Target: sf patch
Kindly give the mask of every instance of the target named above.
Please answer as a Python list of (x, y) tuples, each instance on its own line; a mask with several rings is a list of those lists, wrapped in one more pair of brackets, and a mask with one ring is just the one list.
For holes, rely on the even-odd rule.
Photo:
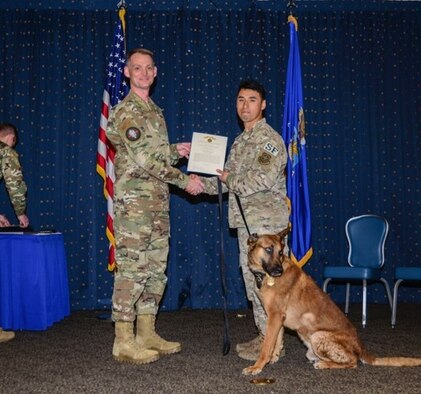
[(141, 131), (138, 128), (134, 127), (129, 127), (126, 131), (125, 133), (126, 137), (129, 141), (135, 141), (139, 139), (141, 135)]
[(279, 151), (279, 149), (275, 147), (272, 143), (268, 142), (267, 142), (264, 147), (264, 150), (269, 153), (275, 157), (278, 155)]

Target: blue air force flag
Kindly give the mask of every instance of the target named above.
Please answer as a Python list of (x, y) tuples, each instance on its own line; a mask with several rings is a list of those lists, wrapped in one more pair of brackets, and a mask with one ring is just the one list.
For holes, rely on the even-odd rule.
[(290, 247), (290, 257), (300, 268), (312, 257), (311, 226), (311, 215), (307, 176), (306, 153), (305, 127), (303, 105), (301, 70), (298, 37), (298, 24), (294, 16), (289, 16), (288, 20), (290, 32), (290, 50), (288, 62), (284, 113), (282, 135), (288, 152), (287, 171), (287, 194), (290, 205), (290, 223), (291, 231), (289, 239)]

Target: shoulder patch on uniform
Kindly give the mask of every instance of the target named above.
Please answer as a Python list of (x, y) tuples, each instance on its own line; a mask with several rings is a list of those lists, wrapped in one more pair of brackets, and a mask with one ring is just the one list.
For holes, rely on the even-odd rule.
[(267, 142), (264, 147), (264, 150), (269, 153), (275, 157), (278, 155), (279, 151), (279, 149), (275, 147), (272, 143), (268, 142)]
[(126, 130), (125, 134), (127, 139), (131, 141), (135, 141), (139, 139), (141, 135), (141, 131), (138, 128), (134, 127), (130, 127)]
[(260, 164), (265, 166), (270, 164), (272, 160), (272, 156), (266, 152), (262, 152), (258, 157), (257, 159)]

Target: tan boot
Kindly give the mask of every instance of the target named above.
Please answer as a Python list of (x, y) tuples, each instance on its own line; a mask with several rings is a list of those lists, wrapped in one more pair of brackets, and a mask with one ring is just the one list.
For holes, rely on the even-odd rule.
[(170, 342), (165, 340), (158, 335), (155, 330), (155, 315), (137, 315), (137, 328), (136, 341), (144, 346), (148, 349), (152, 349), (159, 352), (159, 354), (170, 354), (177, 353), (181, 351), (181, 344), (177, 342)]
[[(262, 345), (263, 345), (264, 338), (263, 334), (260, 333), (257, 337), (248, 342), (237, 344), (236, 349), (239, 357), (246, 360), (252, 361), (256, 361), (259, 357)], [(279, 346), (280, 348), (274, 351), (271, 359), (271, 363), (276, 362), (280, 359), (278, 358), (285, 356), (285, 350), (282, 342)]]
[(14, 338), (15, 337), (15, 333), (12, 331), (3, 331), (1, 327), (0, 329), (0, 342), (5, 342), (10, 340)]
[(113, 356), (115, 360), (139, 364), (144, 364), (153, 362), (159, 359), (159, 353), (153, 350), (146, 349), (136, 342), (133, 329), (133, 322), (115, 322), (115, 338), (113, 348)]
[(237, 345), (235, 348), (236, 352), (239, 353), (245, 350), (259, 348), (259, 351), (264, 339), (263, 334), (259, 333), (259, 335), (255, 338), (254, 338), (250, 341), (241, 343), (237, 343)]

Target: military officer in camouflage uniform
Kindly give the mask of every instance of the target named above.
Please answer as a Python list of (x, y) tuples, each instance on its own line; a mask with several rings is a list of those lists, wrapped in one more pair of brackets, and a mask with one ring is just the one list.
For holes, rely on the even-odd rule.
[[(260, 301), (254, 290), (255, 286), (254, 276), (248, 267), (247, 248), (248, 233), (234, 194), (238, 194), (250, 232), (259, 234), (280, 232), (288, 226), (289, 216), (286, 194), (286, 185), (285, 168), (287, 160), (287, 152), (281, 135), (268, 124), (263, 116), (263, 111), (266, 106), (264, 86), (255, 81), (242, 81), (239, 87), (237, 97), (237, 113), (244, 125), (244, 130), (235, 140), (231, 148), (224, 170), (218, 170), (224, 191), (229, 191), (229, 224), (231, 228), (237, 228), (240, 256), (240, 262), (246, 289), (247, 297), (252, 304), (254, 318), (259, 334), (254, 340), (241, 344), (237, 344), (236, 349), (240, 357), (249, 360), (257, 360), (266, 330), (266, 314)], [(205, 193), (213, 194), (217, 193), (217, 178), (201, 178), (205, 185)]]
[[(196, 194), (203, 190), (200, 180), (191, 178), (172, 166), (178, 162), (181, 157), (188, 157), (190, 150), (190, 143), (169, 144), (167, 130), (162, 111), (149, 97), (149, 91), (157, 74), (152, 52), (141, 48), (130, 51), (123, 74), (130, 79), (131, 90), (126, 98), (112, 109), (108, 122), (106, 135), (116, 149), (114, 193), (114, 224), (116, 247), (116, 262), (117, 268), (114, 279), (113, 304), (112, 317), (115, 322), (115, 339), (113, 349), (114, 359), (141, 364), (158, 360), (159, 355), (175, 353), (181, 351), (181, 343), (165, 341), (155, 331), (155, 319), (167, 280), (165, 273), (167, 265), (169, 229), (169, 183)], [(137, 315), (136, 336), (134, 332), (134, 321)]]
[[(26, 194), (27, 188), (23, 178), (21, 167), (19, 160), (18, 154), (13, 148), (17, 141), (17, 131), (15, 125), (4, 123), (0, 125), (0, 180), (4, 179), (5, 184), (15, 212), (21, 227), (27, 227), (29, 224), (29, 220), (25, 213), (26, 209)], [(12, 331), (3, 331), (0, 327), (0, 342), (4, 342), (13, 339), (15, 335)], [(0, 214), (0, 227), (10, 226), (10, 223), (6, 216)]]

